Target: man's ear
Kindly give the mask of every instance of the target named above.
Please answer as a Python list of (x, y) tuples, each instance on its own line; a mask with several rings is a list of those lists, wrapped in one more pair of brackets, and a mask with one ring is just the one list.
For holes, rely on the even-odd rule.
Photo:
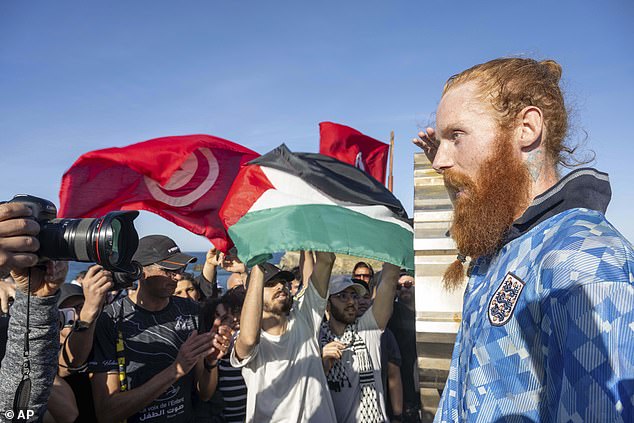
[(541, 144), (543, 132), (543, 115), (541, 109), (535, 106), (526, 106), (518, 115), (518, 123), (517, 132), (516, 132), (519, 145), (522, 151), (527, 152), (538, 148)]
[(139, 280), (142, 281), (146, 280), (148, 277), (148, 275), (145, 267), (143, 267), (143, 270), (140, 276)]

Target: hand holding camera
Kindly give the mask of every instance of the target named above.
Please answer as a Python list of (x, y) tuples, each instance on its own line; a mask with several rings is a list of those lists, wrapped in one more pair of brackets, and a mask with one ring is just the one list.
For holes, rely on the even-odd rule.
[(113, 277), (112, 273), (106, 270), (101, 265), (94, 265), (89, 268), (82, 282), (82, 286), (84, 294), (85, 300), (81, 313), (81, 320), (88, 323), (95, 321), (99, 314), (109, 291), (113, 289)]
[(30, 269), (18, 268), (12, 270), (11, 275), (16, 283), (16, 288), (25, 293), (27, 292), (30, 278), (30, 291), (32, 295), (42, 297), (54, 295), (58, 290), (60, 285), (64, 283), (68, 270), (68, 263), (61, 261), (49, 261), (39, 266), (30, 267)]
[(34, 266), (39, 259), (35, 253), (39, 248), (39, 242), (36, 237), (39, 232), (40, 228), (39, 224), (31, 218), (32, 214), (32, 210), (26, 205), (18, 203), (5, 203), (0, 205), (0, 274), (7, 274), (13, 269)]
[(130, 261), (138, 246), (138, 235), (132, 222), (138, 215), (138, 211), (117, 211), (111, 212), (100, 218), (68, 219), (56, 219), (57, 209), (53, 203), (44, 199), (28, 195), (16, 195), (11, 201), (0, 203), (0, 273), (11, 272), (19, 288), (26, 292), (29, 275), (27, 268), (34, 267), (30, 272), (32, 293), (39, 296), (53, 295), (57, 289), (56, 282), (58, 278), (47, 273), (57, 270), (57, 265), (49, 266), (50, 260), (67, 261), (94, 262), (101, 265), (104, 269), (117, 272), (117, 285), (123, 287), (131, 284), (131, 280), (140, 274), (140, 264)]

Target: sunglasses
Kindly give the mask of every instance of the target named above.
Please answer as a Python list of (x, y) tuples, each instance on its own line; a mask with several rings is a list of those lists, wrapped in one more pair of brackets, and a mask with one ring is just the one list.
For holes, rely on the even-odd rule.
[(182, 267), (174, 270), (170, 269), (157, 265), (156, 266), (157, 268), (163, 272), (168, 275), (183, 275), (185, 272), (185, 267)]
[(412, 287), (413, 286), (415, 286), (414, 282), (410, 281), (406, 281), (402, 283), (400, 283), (398, 284), (397, 289), (408, 288), (408, 289)]

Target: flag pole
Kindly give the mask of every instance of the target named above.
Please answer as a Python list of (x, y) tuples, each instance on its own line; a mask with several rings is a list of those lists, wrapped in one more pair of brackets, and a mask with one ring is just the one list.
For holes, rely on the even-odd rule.
[(390, 152), (389, 169), (388, 184), (388, 188), (390, 192), (393, 192), (393, 167), (394, 145), (394, 131), (391, 131), (390, 138)]

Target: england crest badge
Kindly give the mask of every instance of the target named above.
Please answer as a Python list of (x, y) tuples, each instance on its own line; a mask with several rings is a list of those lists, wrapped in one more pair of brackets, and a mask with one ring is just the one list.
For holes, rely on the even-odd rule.
[(488, 311), (488, 315), (490, 322), (493, 326), (502, 326), (507, 323), (510, 319), (516, 306), (518, 299), (526, 283), (509, 271), (505, 276), (503, 281), (492, 297), (489, 304)]

